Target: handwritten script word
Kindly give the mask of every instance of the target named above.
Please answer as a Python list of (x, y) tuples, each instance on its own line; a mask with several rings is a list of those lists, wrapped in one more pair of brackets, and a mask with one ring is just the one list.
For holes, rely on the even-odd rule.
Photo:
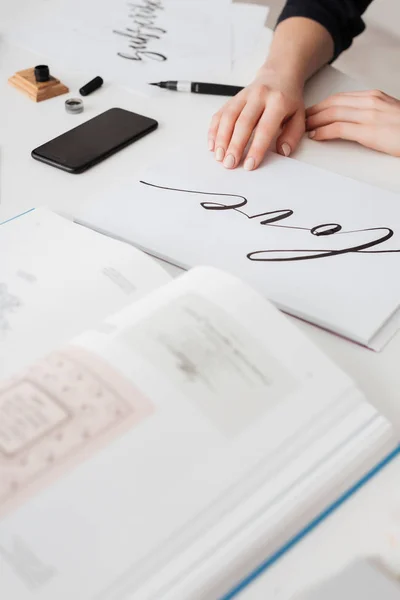
[[(316, 237), (324, 239), (329, 236), (358, 234), (359, 233), (372, 232), (373, 240), (348, 246), (338, 249), (271, 249), (252, 251), (246, 255), (249, 260), (259, 262), (283, 262), (307, 260), (331, 257), (351, 253), (369, 253), (373, 254), (400, 253), (400, 249), (378, 250), (369, 248), (375, 248), (393, 237), (394, 231), (387, 227), (376, 227), (356, 230), (344, 231), (339, 223), (325, 223), (316, 225), (310, 228), (276, 224), (287, 219), (294, 215), (294, 211), (290, 209), (280, 209), (251, 215), (242, 210), (248, 203), (246, 197), (240, 195), (208, 192), (159, 186), (142, 180), (142, 184), (158, 189), (183, 193), (235, 199), (232, 204), (213, 202), (200, 202), (201, 207), (209, 211), (234, 211), (249, 219), (261, 219), (258, 224), (263, 226), (305, 231)], [(285, 254), (289, 256), (272, 257), (271, 254)]]
[(129, 3), (129, 19), (131, 24), (123, 30), (114, 30), (113, 33), (127, 38), (129, 43), (130, 52), (126, 53), (118, 52), (118, 56), (128, 60), (141, 61), (148, 59), (162, 62), (167, 60), (167, 56), (161, 53), (149, 50), (149, 45), (152, 41), (160, 39), (168, 32), (164, 29), (156, 26), (158, 16), (164, 9), (163, 0), (142, 0), (142, 3)]

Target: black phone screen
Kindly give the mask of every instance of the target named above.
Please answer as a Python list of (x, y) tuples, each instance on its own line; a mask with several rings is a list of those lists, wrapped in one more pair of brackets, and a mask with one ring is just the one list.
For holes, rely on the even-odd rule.
[(70, 172), (78, 173), (83, 171), (154, 130), (158, 125), (156, 121), (142, 115), (118, 108), (113, 108), (88, 121), (35, 149), (31, 154), (34, 158)]

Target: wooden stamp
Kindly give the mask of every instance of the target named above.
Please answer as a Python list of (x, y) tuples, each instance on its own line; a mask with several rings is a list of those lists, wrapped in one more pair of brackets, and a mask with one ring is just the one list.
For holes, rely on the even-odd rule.
[(11, 85), (26, 95), (35, 102), (40, 102), (46, 100), (68, 93), (69, 89), (57, 79), (52, 76), (50, 76), (48, 81), (40, 82), (36, 81), (34, 68), (27, 69), (17, 72), (14, 76), (10, 77), (8, 81)]

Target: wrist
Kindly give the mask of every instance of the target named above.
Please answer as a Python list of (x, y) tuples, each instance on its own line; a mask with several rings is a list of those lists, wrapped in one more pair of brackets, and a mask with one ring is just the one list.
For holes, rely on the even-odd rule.
[(270, 85), (271, 82), (276, 84), (280, 87), (290, 88), (294, 90), (302, 91), (305, 85), (306, 77), (295, 68), (291, 68), (286, 65), (276, 64), (267, 60), (256, 73), (255, 80)]

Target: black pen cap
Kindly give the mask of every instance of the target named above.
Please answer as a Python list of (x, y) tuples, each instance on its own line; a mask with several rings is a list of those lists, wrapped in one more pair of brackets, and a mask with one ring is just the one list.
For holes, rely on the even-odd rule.
[(82, 96), (86, 96), (90, 94), (101, 87), (104, 83), (102, 78), (98, 76), (83, 86), (79, 91)]

